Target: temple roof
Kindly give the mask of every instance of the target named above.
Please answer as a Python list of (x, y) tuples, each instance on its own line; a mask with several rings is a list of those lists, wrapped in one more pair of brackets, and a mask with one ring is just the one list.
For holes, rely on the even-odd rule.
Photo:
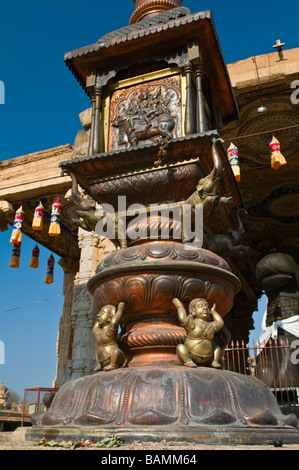
[[(212, 86), (214, 97), (223, 117), (236, 117), (238, 111), (229, 76), (220, 45), (216, 29), (211, 11), (204, 11), (192, 14), (188, 8), (179, 7), (144, 19), (134, 24), (119, 29), (103, 36), (95, 43), (70, 52), (65, 54), (65, 62), (85, 91), (88, 77), (91, 73), (112, 69), (117, 65), (130, 63), (136, 58), (136, 54), (144, 60), (151, 60), (154, 56), (166, 54), (186, 46), (190, 43), (195, 42), (205, 47), (200, 47), (201, 51), (203, 64)], [(222, 93), (217, 93), (220, 88)]]
[[(144, 19), (139, 22), (113, 31), (103, 36), (95, 43), (75, 50), (65, 54), (65, 62), (79, 56), (97, 52), (99, 49), (112, 47), (117, 44), (136, 39), (145, 35), (152, 34), (161, 31), (161, 25), (163, 25), (163, 29), (164, 31), (170, 28), (177, 27), (189, 20), (186, 18), (191, 15), (193, 22), (193, 16), (188, 8), (180, 7)], [(196, 14), (199, 15), (206, 14), (211, 12), (204, 12)]]

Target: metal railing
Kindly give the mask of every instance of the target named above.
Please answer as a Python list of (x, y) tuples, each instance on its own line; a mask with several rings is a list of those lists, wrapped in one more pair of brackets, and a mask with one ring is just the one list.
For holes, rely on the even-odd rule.
[(288, 414), (293, 411), (299, 418), (299, 364), (294, 363), (299, 361), (294, 361), (294, 352), (292, 344), (286, 337), (285, 339), (275, 340), (270, 339), (266, 344), (257, 343), (253, 342), (251, 346), (245, 344), (244, 342), (232, 341), (225, 351), (224, 360), (224, 369), (227, 370), (253, 376), (263, 381), (271, 390), (275, 396), (280, 407), (283, 413)]
[(24, 424), (25, 418), (29, 417), (35, 413), (42, 413), (46, 412), (47, 407), (47, 403), (44, 403), (45, 395), (50, 394), (57, 391), (59, 388), (49, 388), (39, 387), (37, 388), (28, 388), (24, 390), (24, 395), (22, 413), (22, 419), (21, 426), (25, 425)]

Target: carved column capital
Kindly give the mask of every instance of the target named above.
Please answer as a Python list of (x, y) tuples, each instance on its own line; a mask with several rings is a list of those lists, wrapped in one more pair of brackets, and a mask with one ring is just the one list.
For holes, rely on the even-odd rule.
[(79, 259), (74, 258), (70, 257), (62, 257), (58, 262), (58, 263), (62, 268), (64, 272), (64, 274), (73, 273), (73, 274), (77, 273), (77, 272), (79, 268)]
[(9, 229), (7, 225), (8, 221), (8, 218), (13, 216), (14, 212), (14, 210), (12, 206), (8, 201), (4, 200), (0, 200), (0, 231), (3, 232)]
[(194, 72), (195, 78), (200, 77), (201, 79), (205, 75), (205, 71), (203, 67), (204, 66), (202, 66), (198, 64), (194, 66)]

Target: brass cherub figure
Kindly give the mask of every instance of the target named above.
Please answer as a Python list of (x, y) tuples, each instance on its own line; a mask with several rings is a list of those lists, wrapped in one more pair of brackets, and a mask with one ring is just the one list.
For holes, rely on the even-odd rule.
[(189, 305), (189, 316), (182, 303), (179, 299), (175, 298), (173, 302), (178, 311), (178, 316), (180, 324), (184, 327), (187, 333), (187, 337), (184, 344), (177, 345), (177, 355), (179, 359), (185, 366), (192, 367), (197, 367), (197, 365), (210, 365), (215, 368), (221, 368), (220, 360), (223, 354), (223, 348), (216, 344), (214, 340), (215, 334), (225, 328), (222, 317), (216, 311), (215, 303), (210, 311), (208, 303), (204, 298), (197, 298), (192, 300)]
[(125, 365), (126, 359), (125, 355), (119, 347), (117, 343), (118, 329), (125, 305), (122, 301), (117, 308), (112, 305), (107, 305), (103, 306), (97, 316), (97, 320), (93, 328), (93, 334), (99, 345), (96, 357), (98, 364), (94, 371), (104, 370), (107, 371), (119, 368)]

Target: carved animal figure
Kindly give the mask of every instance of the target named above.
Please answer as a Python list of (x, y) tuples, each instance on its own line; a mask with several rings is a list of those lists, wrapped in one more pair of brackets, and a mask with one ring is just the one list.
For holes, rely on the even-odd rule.
[(214, 167), (210, 174), (200, 180), (196, 188), (196, 191), (184, 202), (193, 206), (197, 204), (203, 204), (203, 214), (204, 220), (213, 212), (220, 209), (222, 206), (226, 206), (232, 203), (233, 198), (229, 197), (220, 197), (218, 193), (219, 191), (219, 185), (222, 177), (223, 169), (222, 163), (216, 146), (218, 142), (225, 142), (221, 138), (217, 139), (213, 139), (212, 152)]
[[(130, 118), (126, 116), (120, 118), (113, 121), (113, 126), (119, 128), (119, 137), (118, 144), (137, 145), (139, 144), (139, 141), (144, 140), (150, 139), (156, 136), (160, 136), (166, 139), (172, 139), (172, 132), (175, 126), (175, 122), (173, 118), (167, 115), (160, 115), (153, 120), (148, 129), (140, 130), (134, 130), (132, 124), (132, 120), (134, 120), (134, 117)], [(138, 118), (136, 115), (136, 119)]]
[(212, 235), (207, 235), (207, 242), (205, 248), (223, 257), (228, 257), (234, 254), (241, 256), (249, 251), (250, 247), (239, 244), (236, 244), (240, 239), (244, 231), (243, 224), (240, 215), (241, 211), (247, 212), (245, 210), (238, 208), (237, 210), (236, 217), (238, 222), (238, 226), (236, 230), (229, 230), (225, 233)]
[[(97, 205), (96, 201), (91, 198), (84, 198), (79, 194), (78, 187), (78, 183), (75, 175), (71, 172), (63, 170), (62, 174), (67, 174), (71, 177), (72, 181), (72, 191), (71, 198), (74, 203), (76, 207), (76, 215), (79, 217), (75, 219), (71, 219), (72, 224), (78, 226), (87, 231), (94, 231), (98, 222), (108, 216), (108, 212), (104, 211), (103, 210), (102, 215), (97, 215), (96, 212)], [(115, 246), (117, 248), (127, 248), (127, 239), (118, 239), (118, 227), (117, 214), (115, 214), (115, 229), (116, 239), (109, 239)]]
[[(186, 216), (190, 210), (191, 212), (191, 221), (194, 217), (195, 213), (195, 206), (201, 204), (203, 207), (203, 226), (204, 232), (211, 235), (210, 231), (206, 223), (206, 218), (210, 216), (213, 212), (218, 211), (223, 207), (229, 206), (233, 201), (233, 197), (223, 197), (219, 196), (219, 186), (223, 172), (223, 168), (220, 156), (217, 150), (217, 142), (223, 142), (223, 140), (219, 138), (217, 139), (213, 139), (212, 150), (212, 155), (214, 167), (210, 174), (200, 180), (196, 187), (196, 191), (185, 201), (178, 204), (184, 206)], [(191, 241), (184, 233), (182, 237), (184, 243), (187, 243)]]

